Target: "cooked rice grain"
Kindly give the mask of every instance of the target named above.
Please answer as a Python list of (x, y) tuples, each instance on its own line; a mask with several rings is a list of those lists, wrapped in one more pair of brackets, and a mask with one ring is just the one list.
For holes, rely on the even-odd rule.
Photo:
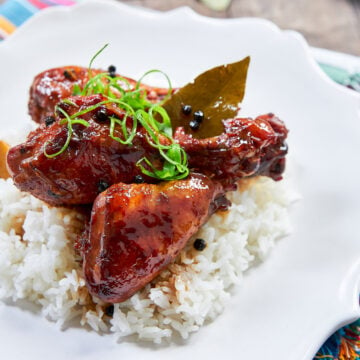
[[(288, 208), (294, 198), (293, 193), (288, 190), (285, 181), (277, 183), (265, 178), (249, 181), (237, 192), (228, 193), (228, 197), (233, 204), (230, 211), (213, 215), (208, 222), (188, 244), (177, 259), (152, 282), (125, 302), (115, 305), (112, 318), (106, 315), (107, 304), (91, 298), (85, 285), (80, 264), (73, 250), (73, 243), (82, 226), (84, 219), (74, 210), (50, 207), (28, 194), (20, 192), (10, 180), (0, 180), (0, 299), (26, 299), (39, 305), (44, 316), (62, 326), (73, 319), (80, 319), (81, 324), (99, 332), (112, 332), (118, 339), (135, 334), (139, 339), (161, 343), (164, 338), (170, 339), (176, 333), (185, 339), (207, 321), (215, 319), (223, 310), (233, 285), (239, 284), (245, 271), (255, 263), (264, 259), (277, 240), (290, 232)], [(194, 238), (202, 238), (208, 244), (203, 251), (194, 250), (193, 244)]]

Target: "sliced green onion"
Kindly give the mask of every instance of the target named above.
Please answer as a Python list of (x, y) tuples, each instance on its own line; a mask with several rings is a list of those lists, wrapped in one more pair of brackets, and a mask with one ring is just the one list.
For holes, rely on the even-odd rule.
[(75, 83), (77, 84), (74, 84), (72, 91), (72, 95), (74, 96), (83, 94), (82, 93), (82, 91), (79, 85), (80, 84)]
[(91, 75), (91, 71), (92, 65), (94, 61), (105, 49), (109, 44), (108, 43), (104, 45), (100, 50), (96, 52), (94, 56), (91, 58), (88, 69), (88, 76), (90, 80), (92, 73)]
[(44, 145), (44, 155), (48, 158), (52, 158), (56, 157), (64, 152), (68, 147), (72, 137), (73, 131), (72, 125), (76, 124), (80, 124), (88, 128), (89, 124), (86, 120), (80, 119), (72, 119), (61, 107), (57, 106), (55, 108), (55, 112), (61, 112), (65, 117), (63, 121), (67, 122), (67, 138), (64, 144), (61, 149), (57, 152), (52, 154), (48, 154), (46, 148), (50, 142), (48, 140)]
[[(132, 146), (132, 142), (137, 133), (138, 123), (146, 130), (146, 137), (149, 144), (158, 151), (163, 160), (163, 165), (161, 169), (155, 167), (148, 158), (144, 157), (138, 161), (137, 165), (145, 175), (162, 180), (173, 180), (186, 178), (189, 174), (189, 169), (187, 165), (187, 155), (185, 151), (172, 137), (171, 119), (165, 109), (160, 105), (172, 94), (172, 86), (169, 77), (160, 70), (149, 70), (138, 80), (133, 88), (125, 77), (118, 76), (112, 77), (106, 72), (100, 73), (93, 76), (91, 70), (94, 61), (104, 50), (109, 44), (105, 44), (91, 59), (88, 69), (88, 75), (89, 79), (82, 89), (77, 83), (73, 88), (73, 95), (89, 96), (95, 94), (102, 94), (107, 99), (94, 105), (79, 111), (70, 116), (58, 106), (55, 110), (63, 114), (65, 118), (59, 123), (67, 126), (68, 132), (66, 142), (60, 150), (53, 154), (47, 154), (46, 147), (49, 142), (45, 143), (44, 154), (49, 158), (53, 158), (63, 153), (69, 145), (73, 132), (73, 125), (78, 124), (88, 127), (89, 123), (79, 117), (96, 109), (103, 105), (114, 104), (125, 112), (123, 119), (119, 119), (113, 116), (109, 116), (109, 137), (124, 145)], [(169, 90), (167, 96), (160, 103), (154, 104), (148, 100), (146, 88), (141, 88), (142, 80), (151, 73), (160, 73), (167, 79)], [(75, 103), (66, 98), (63, 103), (78, 107)], [(116, 127), (120, 127), (121, 137), (115, 135)], [(127, 122), (132, 117), (132, 128), (128, 129)], [(126, 84), (127, 90), (120, 86), (121, 82)]]
[(171, 81), (167, 74), (160, 70), (156, 69), (152, 69), (143, 74), (137, 82), (136, 85), (136, 89), (139, 89), (144, 78), (150, 74), (157, 73), (159, 73), (163, 75), (166, 79), (168, 83), (168, 93), (164, 99), (161, 101), (163, 102), (168, 99), (169, 96), (170, 98), (172, 91), (172, 86)]

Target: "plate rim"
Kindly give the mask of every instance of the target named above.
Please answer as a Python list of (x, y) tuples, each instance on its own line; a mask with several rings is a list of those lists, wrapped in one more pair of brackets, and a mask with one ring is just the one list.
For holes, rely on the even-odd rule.
[[(148, 15), (165, 17), (170, 15), (175, 16), (186, 16), (194, 19), (198, 21), (203, 21), (217, 23), (230, 22), (236, 22), (243, 23), (248, 22), (265, 26), (270, 30), (279, 34), (286, 34), (296, 39), (303, 49), (306, 55), (309, 64), (321, 79), (340, 92), (358, 100), (360, 109), (360, 94), (352, 90), (338, 84), (330, 79), (322, 70), (316, 61), (311, 51), (311, 49), (304, 36), (298, 31), (290, 29), (282, 29), (276, 24), (270, 20), (258, 17), (251, 17), (217, 18), (204, 15), (198, 13), (190, 7), (186, 5), (181, 6), (171, 9), (162, 11), (144, 7), (140, 5), (125, 3), (115, 0), (85, 0), (70, 6), (61, 5), (48, 7), (34, 14), (28, 19), (8, 37), (3, 40), (0, 44), (0, 50), (2, 46), (10, 46), (6, 44), (14, 41), (24, 33), (26, 34), (27, 28), (38, 21), (43, 17), (52, 16), (53, 13), (62, 12), (75, 12), (87, 7), (102, 5), (111, 6), (137, 13), (141, 12)], [(316, 48), (314, 48), (316, 53)]]
[[(297, 39), (302, 45), (308, 61), (312, 68), (327, 84), (335, 89), (340, 93), (358, 102), (359, 117), (360, 119), (360, 95), (335, 83), (326, 76), (317, 64), (311, 53), (310, 49), (302, 35), (291, 30), (282, 30), (271, 21), (259, 18), (250, 18), (216, 19), (201, 15), (197, 13), (188, 7), (181, 7), (163, 12), (117, 2), (112, 0), (87, 0), (89, 1), (79, 3), (71, 7), (65, 7), (61, 6), (46, 9), (36, 14), (31, 18), (10, 37), (0, 44), (0, 51), (9, 44), (16, 41), (16, 39), (26, 33), (28, 27), (33, 26), (33, 23), (39, 21), (43, 17), (47, 17), (51, 14), (64, 11), (71, 12), (84, 7), (92, 6), (92, 4), (110, 4), (122, 8), (133, 9), (130, 11), (140, 11), (149, 14), (165, 16), (170, 13), (188, 16), (194, 17), (196, 19), (206, 19), (206, 21), (225, 22), (223, 21), (239, 22), (250, 21), (254, 23), (260, 23), (269, 27), (274, 31), (281, 33), (285, 33)], [(346, 322), (352, 321), (360, 315), (360, 308), (354, 309), (348, 315)], [(356, 274), (357, 282), (353, 290), (354, 298), (354, 303), (360, 288), (360, 276)], [(342, 326), (343, 324), (334, 325), (334, 330), (329, 330), (329, 335), (335, 330)], [(360, 269), (360, 263), (358, 263), (356, 272), (358, 273)], [(324, 340), (319, 344), (321, 345)]]

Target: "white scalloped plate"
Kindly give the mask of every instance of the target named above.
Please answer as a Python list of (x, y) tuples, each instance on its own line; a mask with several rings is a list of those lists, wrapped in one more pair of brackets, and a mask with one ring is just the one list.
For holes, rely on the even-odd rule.
[(187, 8), (161, 13), (130, 7), (118, 3), (88, 1), (72, 8), (55, 8), (38, 14), (0, 46), (0, 84), (1, 126), (7, 130), (20, 127), (26, 118), (26, 107), (28, 88), (34, 75), (46, 68), (68, 64), (87, 64), (90, 56), (106, 42), (112, 44), (97, 61), (97, 67), (116, 63), (119, 72), (136, 78), (150, 68), (161, 68), (179, 85), (186, 83), (198, 73), (215, 65), (235, 61), (251, 54), (252, 59), (243, 114), (255, 115), (271, 111), (284, 118), (291, 131), (289, 141), (292, 157), (298, 166), (297, 183), (303, 198), (294, 211), (293, 220), (295, 227), (293, 235), (279, 243), (265, 263), (248, 273), (242, 286), (232, 298), (224, 313), (181, 345), (175, 344), (158, 348), (136, 343), (115, 344), (110, 337), (75, 328), (62, 332), (53, 325), (33, 313), (4, 305), (0, 306), (0, 333), (2, 358), (15, 359), (81, 359), (147, 359), (193, 359), (310, 360), (323, 341), (338, 327), (359, 317), (358, 297), (360, 266), (360, 241), (357, 227), (360, 218), (359, 165), (360, 143), (359, 96), (332, 83), (318, 68), (301, 36), (293, 32), (281, 31), (273, 24), (259, 19), (243, 19), (221, 20), (201, 17)]

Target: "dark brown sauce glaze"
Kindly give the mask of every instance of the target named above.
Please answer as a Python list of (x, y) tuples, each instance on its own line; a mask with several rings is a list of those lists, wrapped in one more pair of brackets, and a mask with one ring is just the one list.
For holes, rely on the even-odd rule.
[[(106, 183), (109, 186), (118, 182), (132, 183), (137, 175), (143, 176), (147, 182), (152, 183), (154, 179), (145, 176), (135, 164), (139, 160), (146, 155), (155, 164), (160, 161), (158, 152), (148, 144), (143, 129), (138, 131), (132, 146), (124, 145), (114, 140), (109, 137), (109, 123), (96, 121), (96, 109), (80, 117), (89, 121), (90, 126), (74, 125), (74, 132), (68, 148), (60, 155), (54, 158), (47, 158), (44, 153), (45, 144), (47, 153), (55, 153), (61, 149), (67, 138), (67, 130), (66, 125), (61, 125), (58, 116), (57, 121), (49, 126), (43, 124), (29, 135), (26, 142), (10, 149), (7, 160), (15, 185), (23, 191), (27, 191), (44, 201), (52, 205), (64, 205), (91, 204), (101, 190), (102, 185)], [(101, 95), (95, 95), (88, 97), (74, 97), (70, 99), (79, 106), (73, 107), (66, 104), (63, 106), (70, 115), (74, 112), (82, 110), (105, 99)], [(120, 109), (110, 104), (106, 108), (108, 114), (120, 118), (124, 115)], [(119, 132), (115, 131), (115, 136), (122, 136)]]
[[(10, 149), (7, 160), (10, 171), (16, 185), (23, 191), (27, 191), (52, 205), (71, 205), (92, 203), (98, 194), (107, 187), (117, 183), (135, 183), (140, 176), (146, 183), (156, 183), (156, 180), (143, 174), (136, 163), (145, 156), (157, 167), (162, 168), (162, 159), (157, 150), (148, 144), (145, 130), (139, 126), (132, 146), (124, 145), (109, 137), (109, 121), (98, 116), (101, 110), (109, 116), (114, 116), (121, 119), (124, 115), (123, 111), (113, 104), (106, 104), (79, 117), (89, 122), (90, 126), (74, 125), (74, 132), (68, 147), (63, 153), (54, 158), (48, 159), (44, 153), (45, 145), (47, 153), (52, 154), (60, 150), (65, 142), (68, 134), (66, 125), (60, 123), (62, 114), (56, 114), (56, 121), (49, 125), (43, 124), (29, 135), (26, 142)], [(195, 139), (190, 135), (185, 134), (180, 127), (173, 137), (184, 149), (188, 156), (189, 167), (192, 171), (202, 173), (215, 180), (220, 181), (226, 190), (235, 189), (238, 179), (258, 175), (267, 175), (277, 180), (281, 179), (287, 150), (285, 139), (287, 135), (287, 129), (279, 119), (270, 114), (253, 119), (247, 118), (240, 118), (224, 121), (225, 132), (219, 136), (207, 139)], [(69, 98), (76, 106), (62, 103), (61, 107), (70, 115), (106, 100), (101, 94), (85, 97), (73, 97)], [(127, 124), (130, 130), (133, 123), (130, 117)], [(120, 128), (114, 134), (121, 138)], [(163, 144), (167, 144), (167, 139), (160, 139)]]
[[(221, 135), (204, 139), (195, 139), (178, 127), (173, 138), (186, 150), (191, 174), (187, 179), (162, 183), (143, 174), (135, 164), (145, 156), (159, 169), (163, 164), (158, 151), (149, 145), (144, 129), (139, 126), (132, 146), (122, 145), (109, 137), (109, 115), (122, 120), (124, 112), (113, 104), (103, 105), (79, 117), (89, 122), (89, 127), (74, 125), (74, 132), (68, 147), (60, 156), (50, 159), (45, 156), (44, 149), (50, 154), (55, 153), (61, 149), (67, 138), (67, 125), (60, 122), (64, 115), (60, 112), (54, 114), (55, 105), (61, 100), (70, 96), (75, 85), (83, 86), (88, 79), (87, 69), (73, 66), (49, 70), (37, 76), (30, 92), (29, 111), (34, 120), (40, 123), (39, 128), (32, 132), (25, 143), (12, 148), (9, 152), (7, 161), (15, 184), (22, 190), (28, 192), (52, 205), (63, 205), (67, 206), (85, 204), (83, 216), (88, 218), (86, 229), (74, 246), (83, 256), (83, 268), (88, 288), (91, 293), (105, 301), (114, 303), (124, 301), (149, 282), (177, 256), (189, 239), (214, 212), (228, 209), (230, 203), (225, 196), (225, 192), (236, 188), (238, 180), (264, 175), (280, 181), (284, 169), (287, 147), (285, 141), (288, 132), (283, 122), (270, 113), (256, 118), (238, 118), (224, 121), (224, 131)], [(106, 100), (101, 94), (84, 97), (70, 97), (75, 106), (60, 102), (60, 107), (70, 115)], [(147, 89), (147, 99), (156, 102), (166, 96), (167, 90), (141, 86)], [(204, 118), (197, 113), (196, 118), (205, 126)], [(126, 127), (131, 128), (133, 119), (128, 118)], [(93, 202), (91, 217), (87, 212)], [(115, 130), (115, 136), (122, 137), (119, 131)], [(167, 139), (159, 139), (163, 144), (167, 144)], [(129, 78), (130, 85), (134, 86), (135, 82)], [(93, 69), (93, 75), (101, 71)], [(197, 244), (198, 250), (205, 246)]]
[[(35, 77), (30, 89), (30, 97), (28, 105), (29, 114), (35, 122), (42, 123), (47, 116), (52, 116), (56, 105), (58, 103), (63, 99), (72, 95), (73, 88), (76, 84), (81, 87), (88, 81), (88, 71), (86, 68), (75, 66), (68, 66), (64, 67), (46, 70)], [(92, 70), (93, 75), (97, 74), (100, 70)]]
[[(50, 69), (38, 74), (35, 78), (30, 89), (30, 96), (28, 106), (29, 113), (33, 121), (40, 123), (44, 122), (47, 116), (52, 116), (56, 105), (62, 100), (71, 96), (73, 92), (74, 86), (78, 86), (82, 89), (89, 79), (89, 72), (87, 68), (70, 65), (62, 67)], [(168, 94), (168, 89), (157, 88), (141, 84), (141, 88), (146, 89), (148, 101), (157, 102), (161, 100)], [(136, 81), (127, 77), (123, 77), (129, 84), (132, 89), (135, 85)], [(107, 71), (94, 69), (90, 71), (92, 76)], [(119, 82), (119, 85), (125, 89), (128, 89), (128, 84), (124, 82)]]
[(287, 153), (287, 147), (285, 142), (288, 131), (282, 121), (272, 114), (265, 114), (254, 119), (250, 118), (237, 118), (224, 121), (224, 133), (218, 136), (206, 139), (195, 139), (190, 135), (185, 133), (182, 128), (178, 128), (175, 134), (175, 138), (187, 152), (189, 161), (189, 166), (193, 171), (205, 174), (211, 178), (221, 182), (226, 190), (235, 190), (237, 181), (243, 178), (261, 175), (268, 176), (276, 180), (281, 180), (281, 176), (285, 168), (285, 157)]
[(192, 174), (188, 179), (166, 182), (157, 185), (145, 184), (116, 184), (98, 196), (94, 203), (91, 220), (89, 241), (83, 244), (84, 259), (83, 268), (88, 288), (91, 293), (108, 302), (120, 302), (125, 300), (149, 282), (168, 264), (173, 261), (186, 244), (188, 240), (204, 223), (213, 212), (217, 211), (220, 207), (225, 208), (226, 202), (223, 189), (221, 185), (212, 181), (204, 175), (198, 174)]

